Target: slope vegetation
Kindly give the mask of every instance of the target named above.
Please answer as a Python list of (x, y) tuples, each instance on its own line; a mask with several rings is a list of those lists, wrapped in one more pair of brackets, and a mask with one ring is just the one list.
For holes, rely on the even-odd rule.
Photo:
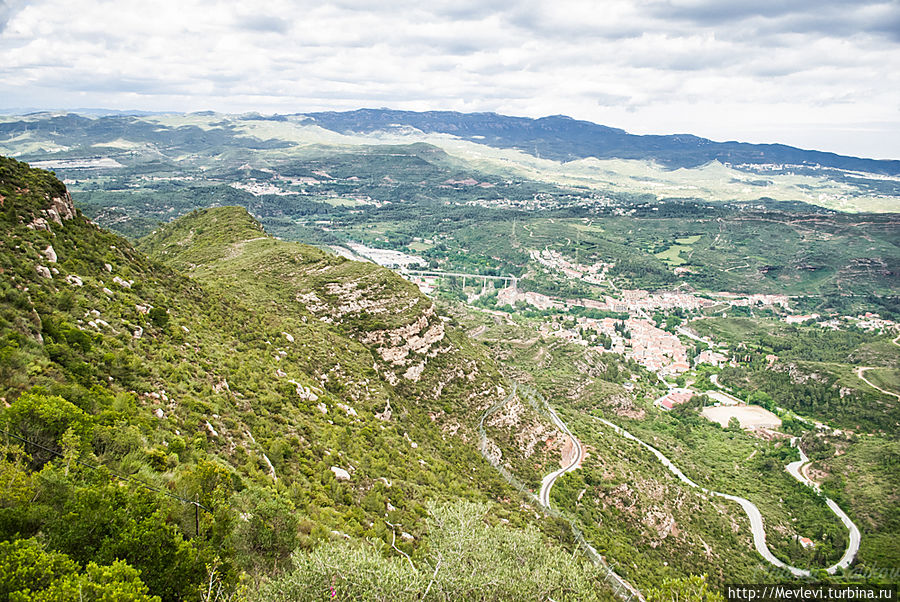
[[(330, 257), (314, 248), (272, 240), (244, 210), (222, 208), (196, 213), (155, 233), (142, 246), (170, 266), (149, 258), (121, 238), (101, 230), (75, 210), (64, 186), (49, 173), (0, 157), (0, 381), (2, 445), (0, 472), (8, 486), (0, 495), (0, 568), (22, 577), (3, 586), (20, 597), (76, 584), (133, 590), (136, 599), (199, 599), (203, 590), (233, 591), (239, 581), (259, 582), (284, 569), (290, 552), (317, 549), (329, 541), (381, 541), (383, 556), (417, 559), (429, 540), (427, 517), (454, 511), (461, 521), (505, 519), (496, 529), (532, 546), (532, 566), (560, 571), (555, 544), (526, 524), (536, 515), (521, 513), (519, 499), (476, 450), (476, 415), (506, 393), (494, 363), (437, 314), (429, 300), (387, 270)], [(526, 430), (553, 429), (525, 407), (514, 419), (496, 427), (496, 446), (512, 466), (547, 461), (553, 448), (523, 451), (514, 435)], [(580, 573), (577, 598), (606, 597), (593, 567), (578, 559), (564, 568)], [(16, 568), (33, 561), (58, 567), (57, 573), (30, 577)], [(443, 506), (461, 498), (479, 503), (445, 510)], [(558, 540), (567, 532), (540, 525)], [(335, 574), (323, 575), (322, 591)]]

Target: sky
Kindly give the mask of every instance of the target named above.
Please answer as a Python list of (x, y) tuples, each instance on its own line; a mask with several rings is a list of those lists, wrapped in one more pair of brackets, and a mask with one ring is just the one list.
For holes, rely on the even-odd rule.
[(81, 108), (281, 113), (384, 107), (411, 110), (487, 111), (530, 117), (564, 114), (637, 133), (689, 133), (713, 139), (780, 143), (865, 157), (900, 159), (900, 0), (524, 0), (520, 2), (487, 0), (381, 0), (218, 2), (203, 0), (0, 0), (0, 108), (74, 109)]

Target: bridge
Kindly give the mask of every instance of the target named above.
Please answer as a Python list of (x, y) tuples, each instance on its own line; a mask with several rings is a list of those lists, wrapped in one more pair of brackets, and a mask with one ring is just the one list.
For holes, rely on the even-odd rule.
[(517, 281), (517, 277), (511, 275), (503, 276), (497, 276), (457, 272), (448, 272), (432, 270), (410, 270), (400, 270), (401, 275), (421, 276), (442, 277), (455, 277), (463, 279), (463, 287), (465, 287), (465, 280), (468, 278), (481, 282), (486, 285), (487, 280), (502, 281), (505, 287), (511, 286), (516, 287)]

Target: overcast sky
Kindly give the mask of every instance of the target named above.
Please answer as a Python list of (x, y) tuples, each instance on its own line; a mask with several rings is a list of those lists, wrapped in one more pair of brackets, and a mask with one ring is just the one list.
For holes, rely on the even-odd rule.
[(691, 133), (719, 140), (775, 142), (869, 157), (900, 159), (900, 0), (569, 0), (505, 2), (490, 0), (341, 1), (331, 2), (268, 0), (264, 3), (191, 0), (0, 0), (0, 107), (55, 108), (99, 107), (120, 109), (288, 112), (369, 107), (429, 110), (489, 111), (530, 117), (564, 114), (640, 133)]

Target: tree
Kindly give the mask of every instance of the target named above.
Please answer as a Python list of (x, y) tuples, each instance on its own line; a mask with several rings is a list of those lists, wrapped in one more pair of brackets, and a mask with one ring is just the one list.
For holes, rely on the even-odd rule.
[(93, 562), (89, 563), (83, 573), (73, 573), (55, 582), (43, 592), (29, 592), (29, 596), (19, 598), (17, 594), (10, 595), (10, 602), (17, 602), (27, 600), (34, 602), (65, 602), (71, 600), (78, 600), (102, 602), (160, 602), (160, 597), (149, 595), (147, 585), (140, 580), (140, 572), (123, 561), (114, 561), (111, 565), (101, 566)]
[(665, 322), (665, 330), (670, 332), (674, 332), (676, 327), (680, 325), (682, 321), (679, 317), (673, 315), (666, 317)]
[(237, 523), (232, 536), (235, 542), (235, 548), (249, 558), (260, 560), (271, 569), (287, 559), (296, 547), (299, 521), (296, 509), (291, 500), (272, 491), (256, 489), (252, 489), (241, 496), (248, 510)]
[(128, 487), (101, 470), (65, 475), (61, 469), (49, 464), (40, 474), (43, 486), (40, 529), (48, 546), (60, 551), (80, 563), (94, 562), (110, 564), (122, 559), (140, 572), (142, 579), (154, 594), (160, 595), (163, 600), (180, 600), (190, 596), (205, 578), (205, 562), (210, 554), (208, 548), (188, 542), (176, 526), (170, 522), (167, 505), (160, 495), (143, 488)]
[(501, 601), (538, 600), (575, 601), (608, 600), (612, 594), (600, 584), (602, 576), (599, 569), (582, 556), (574, 557), (560, 546), (548, 545), (547, 538), (535, 529), (514, 529), (507, 526), (490, 526), (486, 524), (487, 505), (468, 502), (458, 502), (444, 505), (428, 504), (428, 523), (429, 543), (427, 553), (415, 560), (399, 553), (389, 544), (394, 540), (389, 531), (388, 544), (376, 539), (365, 545), (342, 542), (322, 544), (309, 553), (294, 554), (294, 571), (265, 584), (256, 599), (281, 602), (315, 599), (390, 600), (404, 601), (425, 600), (494, 600)]
[(763, 391), (753, 391), (748, 398), (748, 403), (760, 406), (770, 411), (775, 411), (775, 403), (770, 395)]
[(153, 324), (159, 328), (163, 328), (167, 325), (169, 318), (167, 311), (164, 308), (155, 307), (150, 309), (148, 313), (148, 317)]
[(81, 409), (61, 397), (30, 393), (22, 395), (0, 415), (0, 423), (14, 435), (35, 445), (26, 445), (26, 450), (30, 455), (29, 467), (33, 470), (39, 470), (50, 460), (63, 452), (63, 436), (69, 431), (81, 441), (88, 439), (91, 426), (91, 417)]
[(12, 602), (65, 602), (71, 600), (114, 602), (160, 602), (160, 598), (149, 595), (147, 586), (140, 580), (140, 572), (123, 561), (116, 561), (105, 567), (91, 561), (83, 572), (79, 571), (78, 564), (61, 552), (45, 551), (35, 539), (13, 540), (0, 543), (0, 598)]
[(721, 593), (711, 590), (708, 585), (706, 575), (692, 575), (685, 578), (676, 579), (666, 578), (658, 588), (649, 588), (645, 593), (647, 602), (724, 602), (724, 598)]

